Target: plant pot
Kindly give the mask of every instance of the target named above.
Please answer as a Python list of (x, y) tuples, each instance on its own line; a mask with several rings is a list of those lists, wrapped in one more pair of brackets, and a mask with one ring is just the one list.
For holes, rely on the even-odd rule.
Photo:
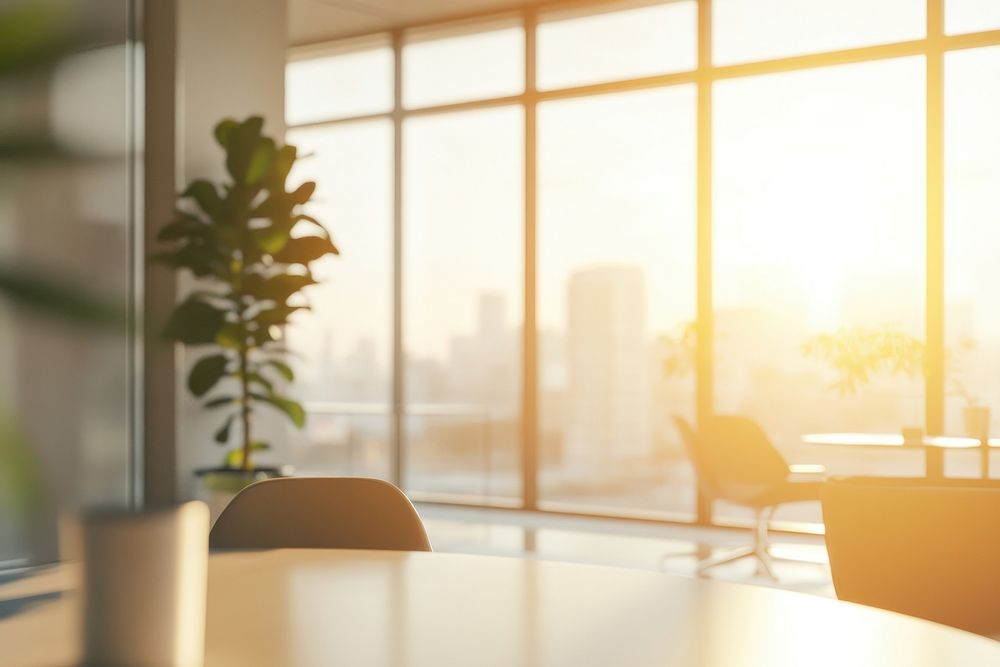
[(986, 406), (971, 405), (973, 406), (966, 406), (963, 411), (963, 417), (966, 436), (972, 438), (982, 441), (987, 439), (989, 434), (990, 414), (990, 408)]
[(292, 472), (291, 466), (279, 467), (257, 467), (248, 471), (225, 467), (203, 468), (195, 470), (195, 475), (199, 480), (197, 497), (209, 506), (212, 525), (238, 491), (254, 483), (267, 479), (290, 476)]

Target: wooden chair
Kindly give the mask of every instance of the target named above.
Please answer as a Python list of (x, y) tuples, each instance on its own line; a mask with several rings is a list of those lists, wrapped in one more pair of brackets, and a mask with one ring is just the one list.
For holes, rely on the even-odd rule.
[(412, 503), (397, 487), (380, 479), (351, 477), (290, 477), (265, 480), (252, 484), (238, 493), (218, 518), (210, 533), (210, 547), (257, 549), (282, 548), (335, 548), (430, 551), (431, 546), (422, 523)]

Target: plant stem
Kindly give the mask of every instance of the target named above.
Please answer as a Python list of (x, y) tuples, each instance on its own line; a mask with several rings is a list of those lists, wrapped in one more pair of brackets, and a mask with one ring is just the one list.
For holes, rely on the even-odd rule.
[(250, 469), (251, 437), (251, 424), (250, 401), (248, 381), (248, 351), (245, 340), (240, 349), (240, 360), (241, 394), (242, 401), (241, 406), (241, 414), (243, 430), (243, 438), (242, 449), (243, 453), (241, 465), (241, 470), (246, 471)]
[[(238, 281), (237, 314), (240, 324), (240, 330), (241, 338), (239, 352), (241, 396), (241, 408), (242, 432), (243, 436), (241, 470), (246, 471), (250, 470), (251, 441), (251, 412), (249, 384), (249, 346), (247, 336), (245, 316), (247, 306), (244, 301), (244, 290), (247, 271), (246, 252), (247, 237), (245, 234), (241, 240)], [(244, 220), (244, 229), (248, 223)]]

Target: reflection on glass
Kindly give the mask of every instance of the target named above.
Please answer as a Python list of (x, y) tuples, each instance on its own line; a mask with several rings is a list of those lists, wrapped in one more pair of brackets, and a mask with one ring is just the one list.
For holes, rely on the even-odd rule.
[[(1000, 79), (1000, 46), (949, 53), (946, 57), (946, 109), (945, 114), (946, 166), (945, 181), (946, 277), (947, 403), (946, 420), (949, 434), (976, 436), (976, 416), (988, 408), (991, 435), (1000, 435), (1000, 314), (997, 308), (997, 287), (1000, 283), (996, 253), (1000, 240), (997, 218), (1000, 211), (1000, 131), (1000, 91), (994, 83)], [(965, 472), (972, 474), (978, 473), (978, 464), (970, 460), (971, 465)]]
[[(716, 84), (714, 115), (714, 203), (715, 407), (718, 412), (748, 415), (758, 421), (791, 463), (825, 463), (832, 473), (920, 474), (920, 458), (852, 452), (801, 444), (802, 435), (813, 432), (899, 432), (903, 426), (923, 426), (922, 378), (919, 372), (924, 323), (924, 67), (920, 57), (726, 81)], [(778, 515), (819, 521), (815, 503), (781, 509)], [(842, 350), (875, 351), (875, 363), (862, 353), (860, 361)]]
[(300, 160), (291, 178), (318, 182), (311, 213), (330, 229), (342, 255), (325, 257), (315, 264), (314, 276), (320, 284), (307, 291), (314, 312), (288, 327), (289, 345), (303, 360), (296, 365), (297, 380), (295, 386), (309, 413), (306, 431), (291, 431), (295, 466), (302, 472), (388, 476), (389, 467), (392, 287), (392, 124), (387, 120), (377, 120), (290, 131), (287, 140), (311, 158)]
[(523, 110), (519, 107), (498, 108), (408, 119), (404, 125), (404, 262), (404, 330), (406, 358), (406, 487), (409, 491), (472, 494), (483, 500), (498, 496), (516, 497), (520, 492), (518, 453), (523, 266)]
[(403, 106), (412, 108), (518, 94), (524, 90), (524, 31), (519, 22), (508, 21), (496, 24), (456, 27), (447, 31), (421, 32), (408, 32), (403, 50)]
[(921, 38), (926, 34), (926, 1), (920, 0), (808, 0), (713, 0), (713, 61), (718, 65), (783, 57)]
[[(132, 501), (131, 467), (135, 453), (131, 399), (138, 378), (132, 365), (134, 351), (125, 335), (125, 306), (135, 289), (133, 241), (137, 232), (133, 201), (135, 138), (128, 130), (135, 86), (131, 68), (135, 54), (127, 29), (130, 2), (88, 1), (49, 3), (38, 13), (36, 2), (5, 2), (0, 12), (5, 30), (19, 39), (4, 42), (0, 78), (4, 111), (0, 117), (0, 266), (7, 286), (14, 275), (24, 284), (49, 286), (59, 298), (25, 298), (34, 308), (12, 308), (6, 290), (0, 291), (0, 567), (58, 560), (58, 516), (98, 507), (127, 508)], [(97, 303), (115, 316), (89, 318), (82, 303)]]
[(393, 53), (388, 45), (372, 45), (360, 50), (356, 45), (348, 51), (346, 46), (332, 52), (304, 53), (289, 62), (286, 67), (286, 122), (296, 124), (391, 111), (393, 104)]
[(683, 334), (694, 316), (694, 257), (695, 91), (693, 85), (545, 103), (539, 106), (538, 292), (541, 461), (541, 495), (545, 502), (657, 511), (692, 512), (693, 503), (692, 474), (669, 418), (675, 413), (690, 417), (693, 402), (692, 352)]
[(697, 6), (692, 0), (658, 5), (638, 5), (633, 3), (610, 5), (601, 13), (574, 11), (557, 11), (541, 15), (537, 33), (538, 62), (537, 85), (542, 90), (694, 69), (696, 64)]
[(1000, 3), (993, 0), (945, 0), (945, 32), (951, 34), (966, 33), (1000, 28)]

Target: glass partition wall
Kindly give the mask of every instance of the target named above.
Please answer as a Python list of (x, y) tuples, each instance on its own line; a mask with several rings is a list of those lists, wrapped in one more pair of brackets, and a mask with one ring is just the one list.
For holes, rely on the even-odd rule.
[[(791, 463), (823, 463), (836, 474), (923, 474), (920, 452), (854, 452), (803, 443), (803, 435), (816, 432), (899, 433), (905, 426), (962, 436), (968, 406), (989, 406), (1000, 390), (992, 372), (1000, 355), (991, 315), (993, 218), (1000, 212), (996, 123), (1000, 25), (992, 4), (961, 0), (892, 0), (885, 3), (775, 0), (564, 3), (292, 49), (287, 70), (289, 139), (314, 154), (299, 174), (319, 181), (324, 211), (345, 254), (329, 262), (328, 292), (313, 299), (316, 316), (289, 333), (301, 343), (311, 427), (298, 443), (300, 469), (385, 476), (418, 499), (708, 523), (743, 522), (740, 508), (698, 502), (698, 484), (671, 420), (734, 412), (756, 419)], [(780, 510), (777, 516), (801, 527), (821, 521), (814, 504)], [(979, 474), (970, 451), (946, 455), (947, 474)], [(870, 349), (879, 359), (865, 362), (843, 351)]]

